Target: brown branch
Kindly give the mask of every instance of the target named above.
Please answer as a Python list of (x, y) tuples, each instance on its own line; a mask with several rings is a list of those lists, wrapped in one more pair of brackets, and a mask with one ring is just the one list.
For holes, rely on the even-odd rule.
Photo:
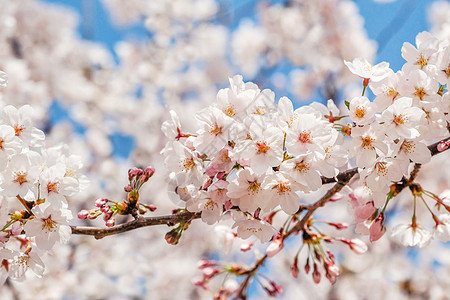
[(152, 217), (142, 217), (126, 223), (108, 228), (100, 228), (81, 226), (71, 226), (72, 234), (91, 235), (95, 237), (96, 239), (100, 239), (106, 236), (112, 235), (129, 231), (139, 228), (148, 226), (161, 225), (165, 225), (172, 226), (178, 223), (184, 222), (188, 222), (194, 219), (200, 218), (201, 213), (182, 212), (184, 213), (180, 213), (171, 215)]

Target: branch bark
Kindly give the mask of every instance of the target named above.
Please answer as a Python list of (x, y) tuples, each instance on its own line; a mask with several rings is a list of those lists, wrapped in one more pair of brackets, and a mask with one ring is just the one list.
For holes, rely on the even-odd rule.
[(82, 226), (71, 226), (72, 234), (89, 235), (93, 235), (96, 239), (100, 239), (106, 236), (112, 235), (128, 231), (147, 226), (162, 225), (174, 226), (175, 224), (183, 222), (187, 222), (201, 217), (201, 213), (182, 212), (184, 213), (181, 213), (170, 215), (154, 217), (141, 217), (129, 222), (119, 225), (108, 228), (101, 228)]

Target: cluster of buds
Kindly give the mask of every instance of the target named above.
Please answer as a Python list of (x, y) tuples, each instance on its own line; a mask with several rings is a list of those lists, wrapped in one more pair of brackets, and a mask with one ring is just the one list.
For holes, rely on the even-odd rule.
[(111, 227), (115, 225), (115, 218), (117, 214), (122, 215), (126, 215), (130, 214), (137, 219), (138, 214), (144, 214), (149, 211), (153, 212), (157, 208), (153, 205), (148, 205), (139, 203), (139, 190), (148, 179), (153, 175), (155, 171), (153, 167), (148, 167), (143, 170), (139, 168), (131, 168), (128, 172), (129, 184), (124, 187), (124, 191), (128, 193), (127, 200), (119, 202), (112, 201), (105, 198), (100, 198), (96, 199), (95, 204), (96, 208), (89, 210), (81, 210), (78, 214), (78, 218), (83, 219), (94, 219), (103, 214), (103, 219), (107, 227)]
[[(311, 263), (313, 268), (312, 273), (313, 282), (318, 283), (321, 281), (321, 273), (318, 267), (322, 265), (325, 272), (325, 276), (331, 283), (335, 282), (340, 273), (338, 266), (336, 264), (334, 254), (321, 242), (330, 243), (337, 241), (341, 242), (349, 246), (352, 251), (358, 254), (361, 254), (367, 251), (367, 245), (358, 239), (347, 239), (324, 234), (313, 226), (314, 219), (310, 218), (305, 226), (302, 236), (303, 243), (296, 255), (293, 263), (291, 266), (291, 273), (294, 278), (297, 278), (299, 273), (298, 261), (298, 257), (305, 244), (308, 248), (308, 254), (304, 268), (306, 275), (311, 271)], [(349, 226), (343, 223), (325, 222), (328, 225), (340, 230), (347, 228)]]

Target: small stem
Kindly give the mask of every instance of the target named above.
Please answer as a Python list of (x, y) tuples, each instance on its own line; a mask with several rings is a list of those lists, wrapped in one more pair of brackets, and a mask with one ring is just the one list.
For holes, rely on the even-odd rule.
[(19, 195), (16, 196), (16, 197), (30, 214), (33, 215), (32, 211), (31, 210), (28, 206), (28, 202), (25, 200)]

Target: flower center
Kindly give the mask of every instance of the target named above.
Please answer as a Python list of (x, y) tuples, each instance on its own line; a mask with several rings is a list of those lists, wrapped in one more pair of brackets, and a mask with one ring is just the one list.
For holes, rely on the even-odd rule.
[(192, 158), (187, 158), (180, 162), (181, 166), (185, 172), (191, 171), (194, 168), (195, 164), (194, 159)]
[(261, 184), (262, 183), (260, 183), (255, 180), (256, 181), (251, 182), (247, 182), (249, 183), (248, 189), (247, 187), (248, 193), (253, 195), (259, 192), (261, 188), (260, 189)]
[(310, 164), (309, 164), (306, 162), (300, 161), (302, 162), (297, 162), (295, 165), (294, 169), (299, 172), (302, 173), (303, 173), (307, 172), (310, 168)]
[(42, 225), (42, 230), (46, 232), (47, 233), (56, 231), (57, 224), (51, 218), (51, 214), (48, 218), (42, 219), (43, 224)]
[(311, 132), (310, 130), (303, 130), (300, 134), (298, 140), (303, 143), (309, 143), (313, 142), (311, 140), (312, 137)]
[(375, 139), (369, 136), (365, 136), (361, 138), (362, 142), (363, 149), (364, 148), (368, 148), (372, 149), (373, 148), (372, 143), (373, 143)]
[(264, 141), (265, 142), (258, 141), (256, 142), (257, 154), (263, 154), (267, 153), (267, 152), (270, 148), (270, 146)]
[(223, 111), (227, 116), (232, 117), (236, 114), (236, 109), (234, 105), (230, 104), (228, 104), (223, 110)]
[(216, 123), (212, 126), (210, 126), (209, 134), (217, 136), (222, 133), (222, 127), (221, 127)]
[(212, 200), (208, 200), (204, 206), (204, 208), (210, 210), (214, 210), (215, 204)]
[(264, 106), (257, 106), (255, 113), (256, 114), (261, 115), (265, 115), (266, 113), (266, 107)]
[(14, 126), (15, 134), (16, 136), (20, 136), (25, 129), (25, 127), (26, 126), (17, 124), (15, 125)]
[(279, 195), (281, 195), (287, 193), (291, 191), (291, 188), (288, 181), (284, 182), (282, 181), (278, 181), (278, 184), (273, 188), (276, 188)]
[(59, 187), (59, 181), (56, 181), (52, 182), (48, 182), (47, 186), (47, 190), (49, 194), (50, 193), (53, 192), (58, 193)]
[(395, 89), (391, 87), (389, 88), (387, 88), (384, 93), (385, 93), (385, 95), (393, 98), (393, 99), (397, 97), (398, 93), (399, 92)]
[(394, 115), (394, 119), (393, 122), (398, 125), (403, 124), (409, 119), (405, 116), (401, 114), (397, 115)]
[(26, 179), (27, 173), (28, 172), (22, 171), (17, 171), (13, 174), (15, 174), (15, 179), (12, 181), (19, 183), (21, 185), (27, 182), (27, 177)]
[(405, 152), (408, 153), (410, 153), (414, 152), (415, 146), (416, 145), (412, 142), (410, 142), (404, 141), (402, 144), (400, 149)]
[(387, 162), (377, 162), (375, 165), (376, 171), (377, 169), (377, 174), (380, 176), (386, 176), (388, 172)]
[(363, 118), (365, 114), (366, 110), (367, 109), (363, 106), (358, 106), (355, 111), (355, 113), (356, 117), (361, 118)]
[(416, 64), (420, 65), (421, 67), (422, 70), (423, 68), (423, 67), (427, 65), (428, 58), (426, 58), (422, 55), (424, 54), (420, 54), (418, 58), (417, 59)]
[(424, 89), (423, 87), (418, 87), (420, 88), (415, 88), (416, 91), (415, 91), (414, 95), (418, 97), (421, 100), (423, 100), (423, 97), (427, 94)]

